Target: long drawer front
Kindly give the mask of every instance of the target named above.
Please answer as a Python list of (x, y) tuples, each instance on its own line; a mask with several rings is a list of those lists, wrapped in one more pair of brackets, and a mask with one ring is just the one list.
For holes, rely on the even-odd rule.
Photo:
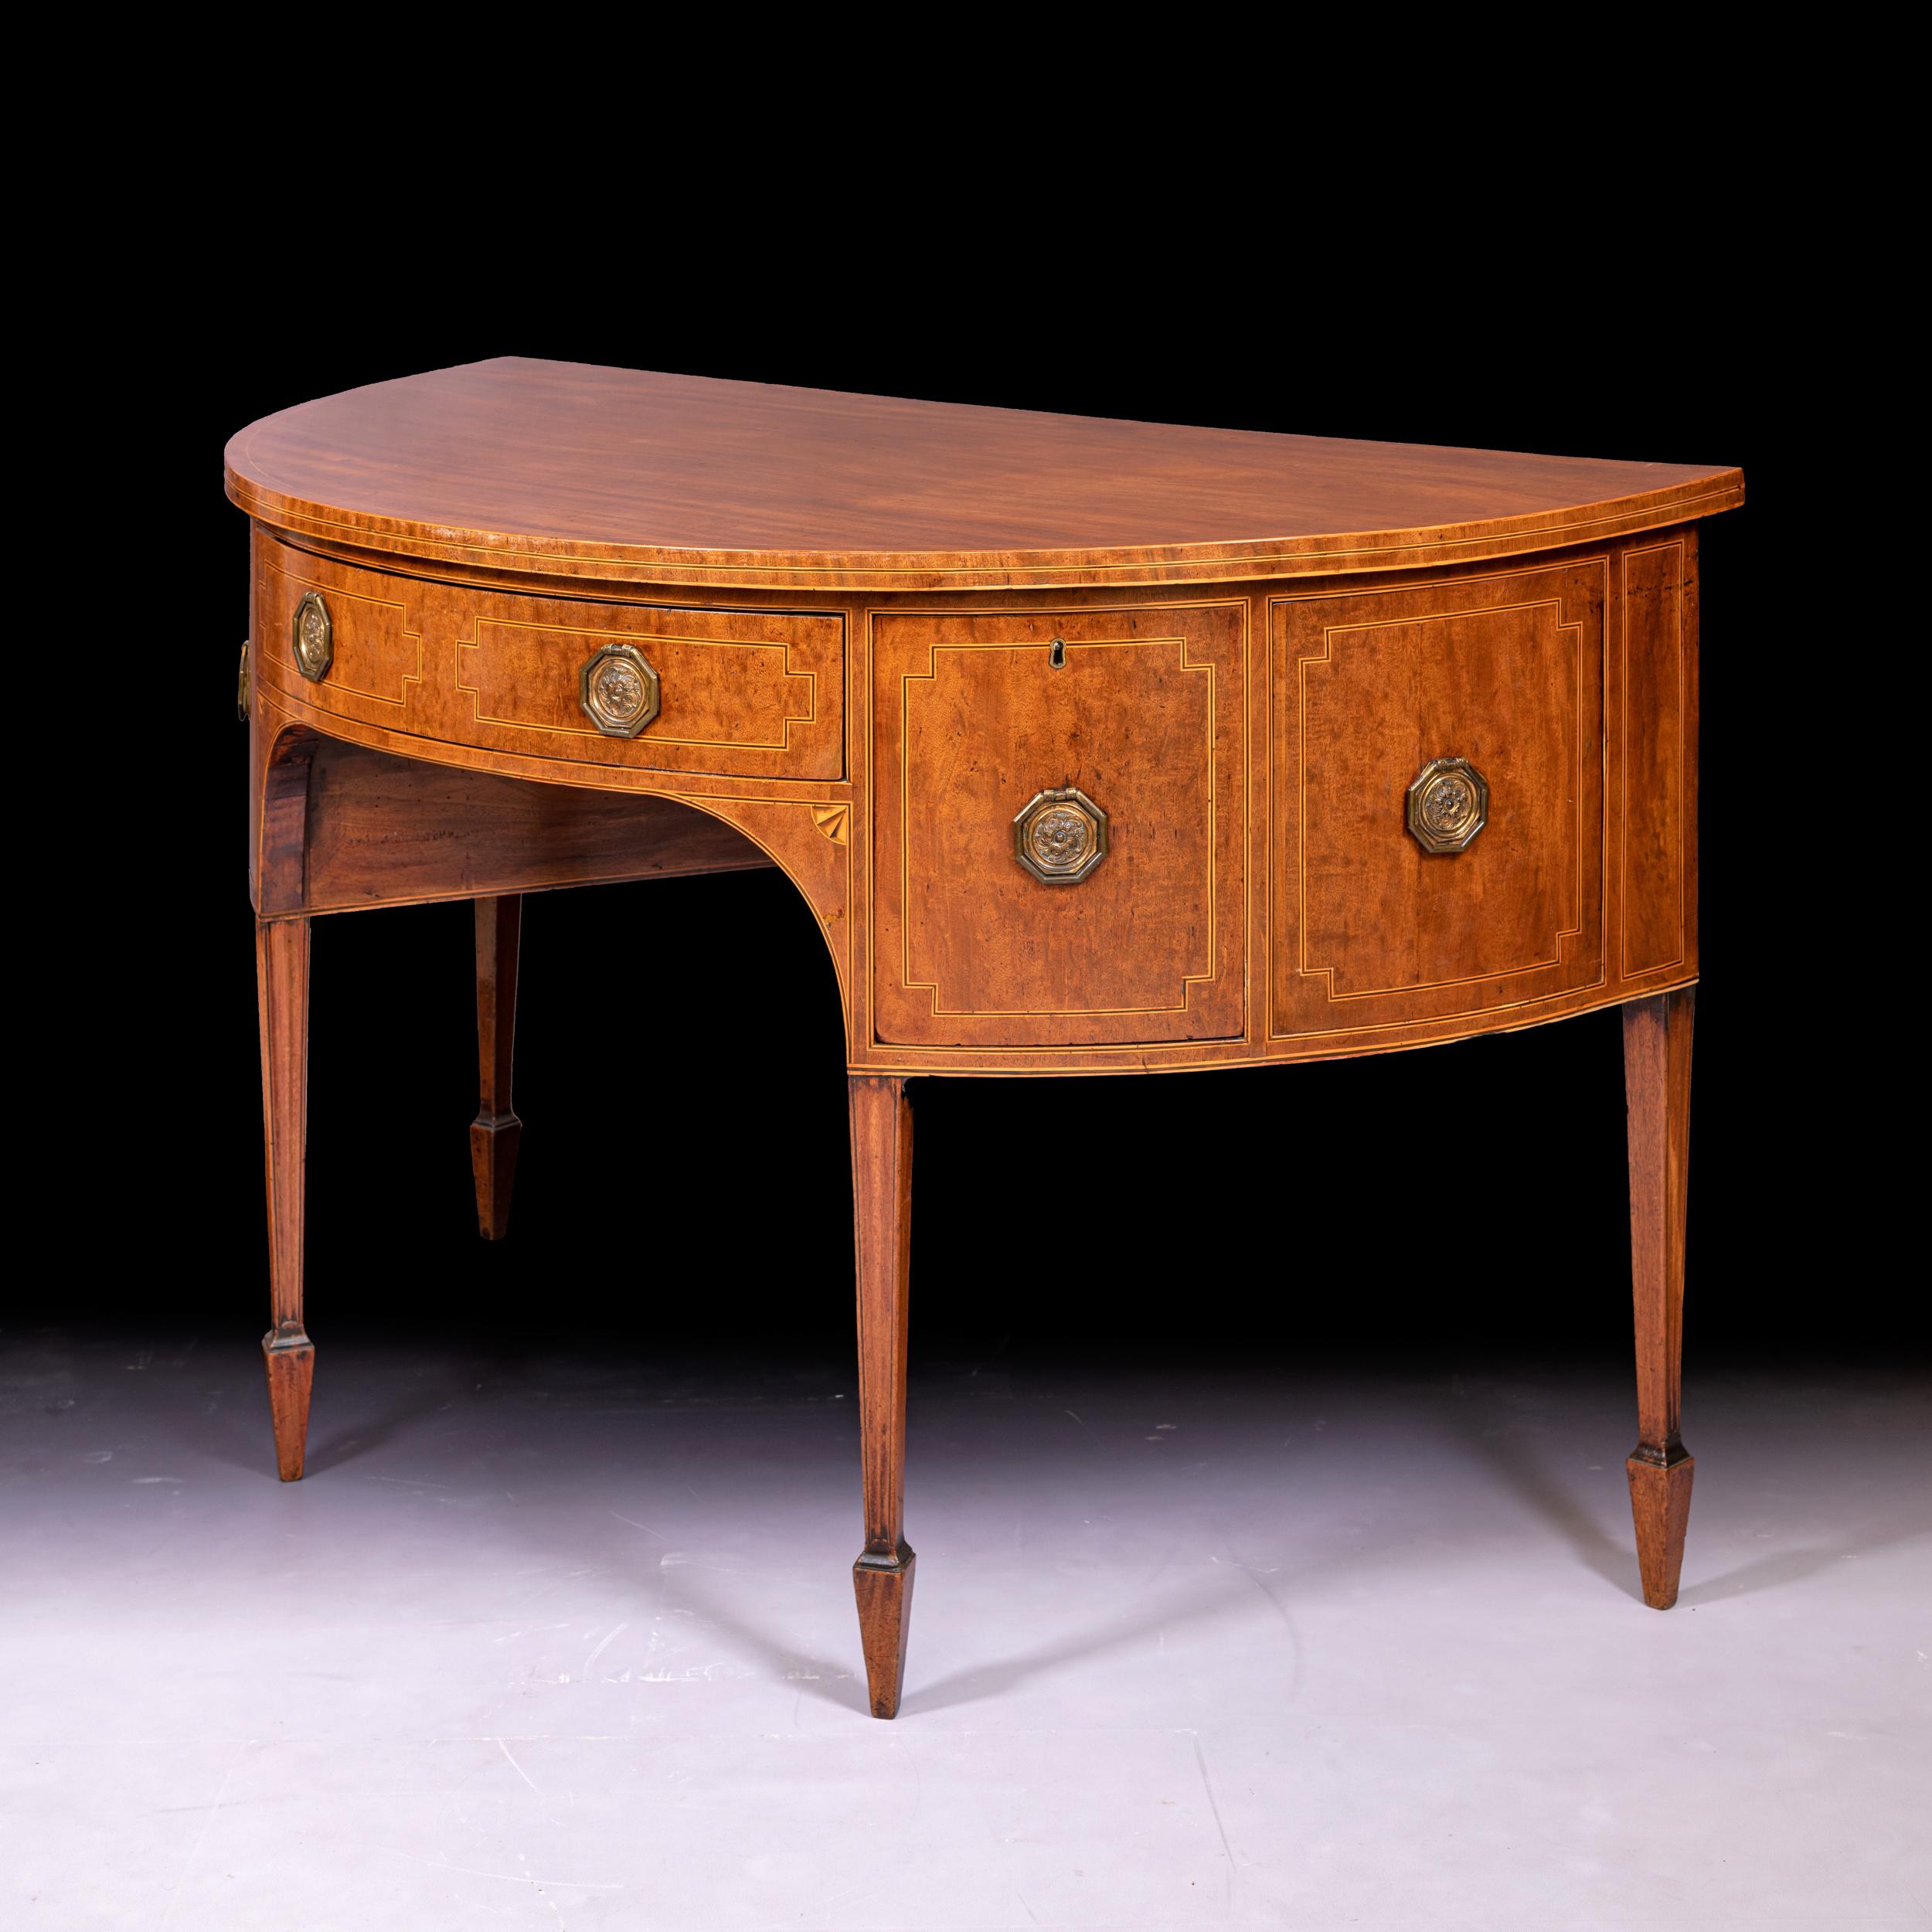
[(294, 549), (257, 533), (253, 655), (257, 675), (270, 687), (325, 711), (406, 733), (529, 756), (671, 771), (814, 779), (844, 775), (844, 620), (841, 614), (604, 602), (509, 594), (361, 570)]

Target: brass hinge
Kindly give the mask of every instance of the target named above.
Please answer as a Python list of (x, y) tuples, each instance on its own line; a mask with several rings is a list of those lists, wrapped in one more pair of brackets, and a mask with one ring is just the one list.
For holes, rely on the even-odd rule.
[(241, 648), (236, 697), (237, 717), (246, 723), (249, 717), (250, 686), (250, 647), (246, 641)]

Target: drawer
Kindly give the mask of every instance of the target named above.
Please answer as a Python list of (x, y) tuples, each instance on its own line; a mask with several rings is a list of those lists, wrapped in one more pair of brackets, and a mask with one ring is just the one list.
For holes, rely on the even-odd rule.
[(1547, 568), (1335, 595), (1271, 600), (1270, 927), (1274, 937), (1270, 1036), (1278, 1039), (1373, 1030), (1468, 1013), (1519, 1007), (1529, 1019), (1538, 1002), (1604, 982), (1604, 625), (1609, 565), (1600, 557)]
[[(504, 752), (616, 766), (751, 777), (834, 778), (843, 776), (844, 621), (841, 614), (689, 607), (512, 595), (366, 570), (313, 556), (257, 534), (255, 633), (257, 674), (284, 694), (321, 710), (403, 732)], [(308, 624), (311, 677), (298, 659), (298, 617)]]
[(1244, 686), (1247, 605), (1199, 602), (1177, 605), (876, 616), (872, 645), (874, 1032), (881, 1041), (964, 1049), (1238, 1038), (1244, 1031)]

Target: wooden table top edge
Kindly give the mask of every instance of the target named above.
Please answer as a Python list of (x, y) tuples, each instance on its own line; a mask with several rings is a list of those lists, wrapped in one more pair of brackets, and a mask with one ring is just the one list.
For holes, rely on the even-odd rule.
[[(230, 500), (258, 522), (295, 539), (368, 554), (580, 579), (842, 590), (1067, 588), (1191, 581), (1267, 580), (1440, 567), (1665, 528), (1742, 505), (1745, 478), (1736, 467), (1631, 463), (1185, 426), (862, 396), (772, 385), (500, 358), (341, 393), (269, 415), (236, 434), (225, 450), (225, 487)], [(1145, 432), (1151, 451), (1167, 437), (1264, 452), (1342, 451), (1419, 465), (1462, 457), (1577, 472), (1657, 470), (1668, 478), (1655, 486), (1452, 521), (1393, 522), (1374, 527), (1032, 547), (872, 546), (835, 544), (713, 548), (648, 539), (577, 538), (529, 529), (423, 519), (394, 498), (386, 505), (295, 487), (253, 451), (263, 435), (335, 405), (405, 390), (412, 384), (503, 368), (566, 371), (672, 384), (679, 396), (701, 392), (735, 410), (770, 396), (903, 410), (948, 428), (988, 420), (1046, 436), (1061, 426), (1113, 434)], [(890, 440), (889, 413), (867, 428)], [(598, 452), (586, 450), (582, 464), (594, 468)]]

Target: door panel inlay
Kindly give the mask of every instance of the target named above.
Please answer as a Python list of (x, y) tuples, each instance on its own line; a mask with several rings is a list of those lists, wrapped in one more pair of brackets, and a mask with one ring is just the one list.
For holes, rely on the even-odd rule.
[[(1605, 562), (1595, 560), (1562, 568), (1273, 603), (1273, 1037), (1355, 1030), (1554, 997), (1603, 978), (1602, 751)], [(1451, 758), (1482, 773), (1487, 814), (1481, 833), (1458, 849), (1430, 849), (1411, 832), (1411, 791), (1417, 774)]]
[[(878, 915), (874, 942), (878, 1037), (911, 1043), (991, 1046), (1233, 1037), (1241, 1032), (1245, 606), (1225, 604), (1147, 608), (875, 617), (873, 633), (874, 832)], [(1046, 793), (1100, 801), (1105, 819), (1076, 881), (1015, 860), (1015, 822)]]

